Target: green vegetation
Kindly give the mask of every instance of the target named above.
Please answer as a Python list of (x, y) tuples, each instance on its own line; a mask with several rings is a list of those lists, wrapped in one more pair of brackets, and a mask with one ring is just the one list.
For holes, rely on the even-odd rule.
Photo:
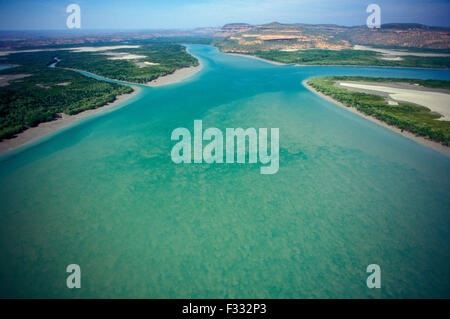
[(370, 45), (370, 47), (375, 48), (392, 50), (405, 51), (419, 53), (431, 53), (444, 54), (448, 54), (450, 53), (450, 49), (440, 49), (426, 48), (414, 47), (410, 47), (387, 45), (380, 45), (372, 44), (374, 45)]
[[(144, 43), (138, 48), (112, 50), (108, 52), (125, 53), (146, 56), (135, 61), (125, 60), (112, 60), (102, 52), (72, 52), (59, 46), (59, 50), (18, 53), (0, 57), (0, 64), (16, 65), (16, 67), (0, 71), (0, 75), (30, 75), (14, 80), (10, 80), (8, 85), (0, 87), (0, 140), (11, 137), (29, 127), (36, 126), (40, 123), (58, 118), (60, 113), (75, 114), (85, 110), (97, 108), (115, 100), (117, 95), (134, 91), (129, 86), (96, 80), (67, 69), (77, 69), (89, 72), (112, 79), (141, 83), (148, 82), (160, 76), (172, 73), (179, 68), (198, 65), (198, 61), (186, 52), (185, 47), (177, 44), (156, 42), (152, 43)], [(56, 57), (60, 60), (54, 69), (47, 67), (54, 62)], [(148, 66), (137, 63), (145, 61), (156, 64)]]
[(365, 26), (348, 27), (333, 25), (317, 25), (272, 23), (264, 25), (258, 25), (245, 29), (241, 32), (231, 34), (223, 38), (217, 37), (213, 43), (223, 52), (228, 52), (250, 54), (270, 60), (285, 63), (292, 63), (310, 65), (357, 65), (436, 68), (450, 68), (450, 56), (423, 57), (410, 55), (402, 56), (400, 60), (385, 60), (386, 56), (378, 52), (370, 51), (351, 50), (356, 44), (369, 46), (397, 48), (403, 51), (420, 52), (449, 53), (449, 28), (430, 27), (418, 24), (385, 24), (379, 29), (370, 29)]
[(113, 79), (138, 83), (145, 83), (153, 80), (161, 76), (173, 73), (176, 70), (184, 67), (197, 66), (199, 63), (196, 58), (187, 53), (185, 47), (179, 44), (161, 43), (147, 43), (138, 48), (132, 48), (112, 50), (107, 52), (120, 53), (126, 53), (144, 56), (147, 57), (136, 61), (156, 63), (159, 65), (146, 66), (142, 67), (130, 60), (115, 60), (107, 59), (111, 57), (100, 52), (93, 53), (89, 52), (82, 52), (58, 51), (57, 56), (61, 61), (57, 65), (57, 67), (64, 68), (78, 69)]
[(252, 54), (265, 59), (289, 64), (292, 63), (306, 65), (357, 65), (361, 66), (365, 65), (376, 66), (418, 67), (429, 68), (450, 68), (450, 57), (429, 57), (407, 56), (402, 56), (403, 60), (397, 61), (381, 60), (382, 54), (373, 51), (357, 50), (348, 49), (344, 50), (307, 49), (309, 50), (293, 51), (289, 52), (273, 50), (271, 51), (258, 51)]
[(334, 86), (335, 81), (363, 81), (378, 82), (401, 83), (417, 83), (425, 87), (450, 89), (450, 81), (383, 78), (357, 77), (351, 76), (332, 76), (330, 77), (321, 77), (310, 79), (307, 83), (316, 90), (350, 107), (354, 107), (362, 112), (403, 130), (406, 130), (429, 139), (439, 142), (446, 146), (450, 146), (450, 121), (445, 121), (437, 120), (440, 116), (431, 112), (428, 108), (407, 103), (400, 103), (396, 106), (389, 105), (383, 96), (357, 92)]
[(48, 63), (52, 61), (57, 51), (50, 52), (18, 53), (3, 57), (0, 63), (17, 64), (17, 67), (0, 71), (0, 76), (16, 74), (30, 75), (25, 77), (9, 81), (9, 85), (0, 87), (0, 140), (12, 137), (30, 127), (36, 126), (40, 123), (53, 120), (59, 117), (58, 113), (75, 114), (88, 109), (94, 109), (114, 101), (117, 95), (133, 92), (132, 88), (119, 84), (109, 83), (84, 76), (76, 72), (60, 69), (47, 67)]

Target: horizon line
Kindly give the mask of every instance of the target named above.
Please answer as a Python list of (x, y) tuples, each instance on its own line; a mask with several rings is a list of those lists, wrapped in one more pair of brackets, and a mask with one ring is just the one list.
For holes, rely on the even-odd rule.
[[(358, 25), (342, 25), (331, 23), (304, 23), (300, 22), (290, 23), (286, 23), (275, 21), (259, 24), (252, 24), (244, 22), (232, 22), (219, 26), (205, 26), (191, 27), (169, 28), (100, 28), (86, 28), (74, 29), (62, 28), (40, 29), (0, 29), (0, 32), (24, 32), (65, 31), (70, 32), (95, 31), (173, 31), (177, 30), (178, 31), (182, 30), (184, 31), (200, 29), (211, 28), (221, 28), (226, 25), (233, 24), (247, 24), (251, 26), (258, 26), (267, 25), (271, 24), (276, 23), (283, 25), (296, 25), (319, 26), (334, 26), (346, 28), (362, 27), (366, 26), (364, 24)], [(436, 25), (431, 25), (415, 22), (388, 22), (386, 23), (382, 23), (381, 26), (394, 24), (403, 25), (411, 24), (437, 28), (445, 28), (450, 29), (450, 26)]]

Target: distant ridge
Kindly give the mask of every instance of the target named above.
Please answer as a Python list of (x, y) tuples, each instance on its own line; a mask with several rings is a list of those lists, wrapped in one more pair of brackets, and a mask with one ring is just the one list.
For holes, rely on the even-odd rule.
[(230, 52), (249, 52), (273, 50), (294, 50), (314, 48), (339, 50), (351, 48), (355, 45), (378, 46), (387, 47), (450, 50), (450, 27), (431, 26), (415, 23), (383, 23), (380, 29), (369, 29), (366, 25), (349, 27), (332, 24), (304, 24), (300, 23), (286, 24), (275, 21), (267, 24), (256, 25), (240, 22), (226, 24), (222, 27), (207, 27), (185, 30), (83, 30), (79, 32), (64, 30), (0, 31), (0, 48), (4, 50), (71, 45), (117, 42), (148, 39), (184, 39), (188, 42), (197, 41), (201, 38), (202, 43), (210, 43), (214, 41), (222, 50)]
[(224, 28), (231, 27), (247, 27), (251, 26), (250, 24), (246, 23), (228, 23), (230, 24), (226, 24), (222, 27)]
[(222, 37), (226, 37), (233, 34), (238, 33), (245, 32), (250, 30), (253, 29), (253, 26), (249, 24), (245, 23), (231, 23), (223, 26), (216, 34), (216, 36)]
[(384, 24), (379, 28), (370, 29), (366, 26), (356, 26), (350, 27), (331, 24), (314, 25), (297, 23), (293, 24), (285, 24), (277, 22), (252, 26), (248, 24), (240, 23), (228, 24), (221, 28), (217, 36), (226, 38), (223, 42), (218, 44), (221, 49), (228, 52), (250, 52), (276, 50), (296, 50), (316, 48), (338, 50), (351, 48), (355, 45), (366, 45), (449, 50), (450, 46), (450, 28), (430, 26), (416, 23), (390, 23)]

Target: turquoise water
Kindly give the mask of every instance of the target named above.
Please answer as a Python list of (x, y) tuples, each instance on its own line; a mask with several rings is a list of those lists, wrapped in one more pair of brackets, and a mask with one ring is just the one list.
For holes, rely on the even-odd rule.
[(4, 70), (9, 68), (13, 68), (14, 66), (13, 65), (9, 65), (1, 64), (0, 66), (0, 70)]
[[(126, 105), (112, 112), (86, 120), (36, 144), (0, 158), (0, 267), (1, 297), (260, 298), (346, 298), (450, 297), (450, 158), (407, 139), (324, 100), (302, 87), (302, 80), (312, 76), (337, 74), (421, 78), (450, 79), (450, 71), (382, 68), (277, 66), (250, 58), (225, 55), (208, 46), (191, 45), (189, 51), (201, 59), (203, 69), (185, 82), (158, 88), (145, 88)], [(194, 119), (203, 119), (203, 127), (266, 127), (280, 128), (280, 169), (275, 175), (260, 175), (260, 164), (208, 164), (175, 165), (170, 158), (172, 130), (179, 127), (193, 128)], [(383, 288), (372, 290), (366, 287), (366, 266), (373, 263), (381, 265)], [(79, 264), (82, 270), (82, 289), (66, 289), (66, 265)]]

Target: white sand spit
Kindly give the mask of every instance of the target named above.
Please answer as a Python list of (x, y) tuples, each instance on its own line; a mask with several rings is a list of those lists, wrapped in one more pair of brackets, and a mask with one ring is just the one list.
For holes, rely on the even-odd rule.
[(403, 58), (396, 56), (398, 57), (384, 57), (380, 58), (381, 60), (394, 61), (402, 61), (403, 59)]
[(354, 107), (349, 107), (338, 101), (316, 90), (307, 84), (307, 80), (304, 80), (302, 83), (307, 89), (313, 92), (323, 98), (329, 101), (346, 110), (356, 114), (379, 125), (391, 130), (405, 137), (415, 141), (433, 149), (449, 156), (450, 156), (450, 147), (445, 146), (439, 143), (414, 134), (408, 131), (400, 129), (394, 126), (389, 125), (386, 123), (368, 115), (358, 110)]
[(142, 55), (129, 54), (125, 54), (123, 55), (119, 55), (110, 57), (107, 59), (114, 60), (129, 60), (142, 59), (147, 57)]
[(10, 54), (19, 53), (26, 53), (35, 52), (50, 51), (67, 50), (75, 52), (100, 52), (110, 50), (123, 49), (134, 48), (138, 48), (141, 46), (137, 45), (119, 45), (115, 46), (110, 46), (88, 47), (83, 47), (61, 48), (51, 48), (41, 49), (19, 50), (14, 50), (0, 51), (0, 56), (6, 56)]
[(160, 77), (152, 81), (147, 83), (148, 86), (155, 87), (171, 84), (179, 82), (193, 75), (199, 71), (201, 70), (202, 66), (198, 65), (199, 66), (195, 66), (178, 69), (173, 73), (162, 77)]
[(439, 113), (443, 116), (440, 120), (450, 120), (450, 94), (440, 92), (409, 89), (404, 89), (386, 86), (362, 84), (347, 82), (340, 82), (339, 84), (343, 86), (348, 87), (388, 93), (390, 98), (393, 100), (398, 101), (408, 102), (424, 106), (435, 112)]
[(67, 49), (70, 50), (74, 52), (100, 52), (104, 51), (122, 49), (137, 48), (141, 47), (138, 45), (119, 45), (115, 46), (109, 46), (89, 47), (77, 47)]
[(380, 53), (384, 55), (395, 56), (409, 56), (430, 57), (435, 57), (450, 56), (450, 54), (439, 53), (419, 52), (413, 52), (398, 50), (384, 49), (374, 48), (366, 46), (358, 45), (356, 45), (352, 48), (355, 50), (365, 50), (372, 51)]

